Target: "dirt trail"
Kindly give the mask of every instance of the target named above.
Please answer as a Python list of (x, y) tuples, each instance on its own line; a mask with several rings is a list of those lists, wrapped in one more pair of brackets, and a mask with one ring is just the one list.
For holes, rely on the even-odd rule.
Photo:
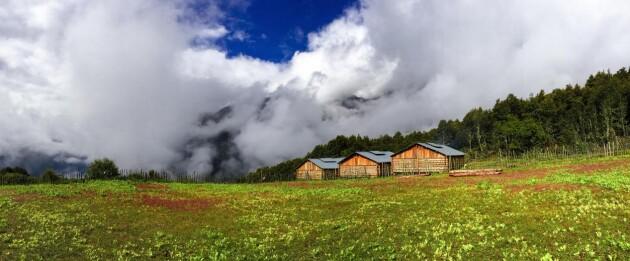
[(594, 163), (582, 164), (570, 166), (569, 169), (573, 171), (571, 172), (582, 173), (589, 173), (602, 170), (609, 170), (621, 167), (630, 166), (630, 160), (616, 160), (614, 161), (602, 162)]
[(447, 187), (459, 184), (476, 184), (482, 181), (487, 181), (500, 184), (511, 183), (516, 180), (522, 179), (539, 178), (543, 177), (549, 174), (558, 168), (545, 168), (543, 169), (535, 169), (522, 171), (506, 172), (500, 175), (484, 176), (449, 177), (445, 175), (437, 177), (411, 176), (397, 177), (396, 179), (399, 185), (404, 186), (416, 186), (439, 187)]
[[(591, 163), (587, 163), (565, 166), (559, 166), (542, 168), (525, 170), (507, 171), (500, 175), (484, 176), (451, 177), (445, 176), (435, 177), (413, 176), (404, 176), (395, 178), (398, 185), (407, 187), (412, 186), (422, 186), (434, 188), (442, 188), (460, 184), (474, 185), (484, 181), (507, 185), (509, 189), (516, 191), (527, 189), (538, 191), (553, 189), (561, 189), (568, 190), (582, 188), (586, 186), (559, 184), (519, 185), (513, 185), (514, 181), (528, 179), (541, 179), (560, 170), (565, 169), (577, 175), (585, 175), (596, 171), (613, 169), (626, 166), (630, 166), (630, 160), (614, 160), (614, 161)], [(594, 191), (598, 188), (590, 188)]]

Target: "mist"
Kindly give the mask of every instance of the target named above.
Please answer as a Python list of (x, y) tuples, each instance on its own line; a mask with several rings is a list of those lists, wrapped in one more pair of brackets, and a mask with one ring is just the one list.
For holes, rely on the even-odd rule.
[(592, 73), (603, 70), (616, 70), (629, 64), (630, 29), (630, 2), (613, 0), (593, 1), (493, 1), (364, 0), (319, 31), (308, 33), (308, 49), (294, 53), (286, 63), (275, 63), (246, 56), (230, 57), (216, 42), (230, 33), (226, 28), (218, 5), (212, 5), (201, 15), (190, 11), (186, 0), (35, 1), (0, 0), (0, 93), (0, 165), (21, 165), (34, 172), (46, 167), (75, 168), (101, 157), (111, 158), (122, 168), (182, 169), (205, 173), (216, 179), (232, 179), (261, 166), (304, 155), (314, 146), (342, 134), (380, 135), (400, 131), (424, 130), (435, 126), (439, 120), (462, 117), (472, 107), (489, 106), (509, 93), (524, 97), (536, 92), (582, 82)]

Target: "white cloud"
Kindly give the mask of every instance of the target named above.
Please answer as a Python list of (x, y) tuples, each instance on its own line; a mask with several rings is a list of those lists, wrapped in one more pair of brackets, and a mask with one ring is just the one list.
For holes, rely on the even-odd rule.
[[(123, 167), (181, 167), (196, 171), (211, 170), (225, 175), (304, 154), (314, 146), (339, 134), (374, 135), (432, 127), (439, 119), (459, 117), (472, 107), (491, 104), (494, 100), (511, 92), (525, 96), (542, 88), (549, 89), (580, 81), (595, 71), (623, 67), (630, 59), (630, 34), (625, 33), (630, 25), (630, 2), (617, 0), (541, 1), (474, 1), (402, 0), (396, 1), (364, 0), (360, 9), (353, 9), (321, 30), (308, 35), (308, 50), (295, 53), (287, 63), (278, 64), (244, 56), (229, 58), (211, 42), (231, 34), (219, 21), (223, 14), (212, 4), (202, 17), (181, 20), (191, 12), (185, 9), (185, 0), (161, 1), (93, 1), (69, 0), (65, 1), (5, 1), (0, 7), (0, 104), (0, 157), (0, 162), (20, 158), (25, 150), (53, 156), (62, 152), (95, 157), (112, 157)], [(207, 40), (212, 44), (192, 47), (188, 44), (197, 37)], [(356, 104), (351, 108), (341, 106), (352, 99)]]
[(199, 31), (197, 35), (199, 37), (209, 39), (216, 39), (221, 38), (228, 34), (230, 32), (223, 26), (216, 26), (218, 27), (210, 28), (204, 28)]
[(380, 95), (385, 85), (389, 81), (393, 71), (397, 65), (397, 57), (386, 59), (379, 55), (378, 51), (372, 46), (368, 28), (362, 25), (359, 14), (351, 11), (347, 16), (332, 23), (321, 32), (309, 34), (309, 51), (295, 54), (289, 64), (284, 79), (290, 79), (296, 88), (302, 88), (314, 94), (315, 98), (321, 103), (326, 104), (347, 96), (356, 95), (367, 98), (371, 98)]
[(237, 30), (233, 32), (228, 38), (232, 40), (244, 41), (251, 37), (250, 36), (247, 32), (246, 32), (242, 30)]

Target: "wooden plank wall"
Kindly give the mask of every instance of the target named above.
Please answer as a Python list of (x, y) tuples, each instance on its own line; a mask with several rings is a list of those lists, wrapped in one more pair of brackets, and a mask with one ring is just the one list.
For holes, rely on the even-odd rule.
[(355, 155), (340, 164), (339, 169), (339, 176), (346, 178), (369, 177), (377, 177), (379, 172), (379, 166), (374, 162), (360, 155)]
[(400, 158), (441, 158), (445, 158), (447, 157), (443, 155), (434, 151), (430, 150), (419, 145), (415, 145), (407, 150), (394, 156), (393, 159)]
[(393, 168), (393, 172), (398, 173), (418, 173), (437, 172), (444, 171), (448, 170), (448, 160), (444, 158), (442, 159), (434, 159), (412, 158), (408, 159), (394, 158), (392, 164)]
[(371, 160), (364, 157), (360, 155), (355, 154), (350, 158), (340, 164), (340, 168), (342, 166), (375, 166), (378, 164)]
[(392, 174), (391, 163), (383, 163), (381, 164), (380, 165), (380, 169), (379, 169), (381, 177), (382, 176), (391, 176)]
[(343, 166), (345, 167), (340, 167), (340, 177), (345, 178), (349, 178), (370, 177), (378, 177), (378, 166)]
[(339, 169), (327, 169), (323, 171), (323, 179), (334, 179), (338, 177), (339, 177)]
[(319, 180), (323, 178), (324, 171), (321, 168), (309, 161), (307, 161), (298, 168), (296, 172), (296, 179), (301, 180), (309, 180), (314, 179)]
[(411, 173), (409, 174), (447, 171), (450, 169), (458, 169), (463, 167), (464, 161), (464, 157), (448, 157), (419, 145), (415, 145), (407, 150), (394, 156), (392, 159), (392, 171), (395, 173)]

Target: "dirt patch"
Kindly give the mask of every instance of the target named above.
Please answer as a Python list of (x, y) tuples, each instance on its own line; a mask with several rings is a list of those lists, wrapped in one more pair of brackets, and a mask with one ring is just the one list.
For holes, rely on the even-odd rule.
[(160, 207), (174, 210), (187, 211), (197, 211), (205, 209), (218, 204), (222, 201), (221, 200), (212, 198), (203, 198), (181, 199), (175, 199), (158, 197), (146, 195), (143, 195), (141, 199), (142, 204), (147, 206), (154, 207)]
[(483, 181), (485, 181), (502, 184), (510, 184), (517, 180), (537, 178), (542, 178), (552, 173), (559, 168), (546, 168), (542, 169), (536, 169), (520, 171), (506, 172), (500, 175), (478, 176), (450, 177), (447, 175), (440, 174), (439, 176), (404, 176), (396, 177), (396, 185), (407, 187), (422, 186), (420, 187), (441, 188), (450, 187), (459, 184), (473, 185)]
[(12, 201), (18, 203), (33, 201), (44, 198), (44, 196), (40, 194), (34, 193), (29, 193), (27, 194), (21, 194), (15, 195), (12, 197)]
[(56, 198), (60, 199), (61, 200), (79, 200), (88, 198), (92, 198), (97, 196), (97, 193), (94, 191), (89, 190), (85, 191), (82, 191), (78, 193), (75, 194), (58, 196)]
[(485, 176), (498, 175), (502, 174), (503, 171), (500, 169), (477, 169), (475, 170), (454, 170), (449, 172), (449, 176), (454, 177), (477, 176)]
[(438, 177), (427, 175), (412, 175), (410, 176), (399, 176), (395, 177), (395, 181), (398, 186), (408, 187), (417, 186), (430, 186), (434, 185), (439, 186), (452, 184), (456, 183), (445, 179), (446, 176), (442, 177)]
[(378, 182), (363, 184), (357, 185), (353, 185), (353, 187), (370, 190), (370, 191), (377, 192), (390, 190), (399, 188), (401, 187), (400, 183), (396, 182), (386, 181), (388, 182)]
[(267, 191), (253, 191), (248, 194), (249, 195), (253, 198), (260, 199), (277, 199), (279, 196), (279, 194), (275, 192)]
[(533, 169), (520, 171), (506, 172), (500, 175), (490, 176), (483, 176), (469, 177), (457, 178), (460, 179), (464, 179), (469, 180), (476, 184), (480, 181), (484, 181), (485, 180), (500, 183), (510, 183), (515, 180), (526, 179), (538, 178), (542, 178), (550, 174), (559, 168), (543, 168), (541, 169)]
[(289, 182), (285, 184), (289, 187), (296, 188), (323, 188), (331, 186), (325, 183), (328, 181), (312, 182), (308, 182), (297, 181), (293, 182)]
[(168, 190), (168, 186), (163, 184), (148, 183), (145, 183), (141, 184), (136, 184), (135, 186), (137, 190), (142, 191), (163, 191)]
[(566, 190), (568, 191), (584, 189), (589, 189), (592, 191), (598, 191), (599, 188), (588, 186), (572, 184), (536, 184), (532, 185), (521, 184), (517, 185), (512, 185), (504, 187), (509, 191), (517, 193), (523, 191), (532, 191), (537, 192), (555, 190)]
[(571, 166), (570, 168), (573, 172), (580, 173), (589, 173), (602, 170), (608, 170), (630, 165), (630, 161), (626, 160), (617, 160), (615, 161), (595, 163), (588, 163), (576, 165)]

